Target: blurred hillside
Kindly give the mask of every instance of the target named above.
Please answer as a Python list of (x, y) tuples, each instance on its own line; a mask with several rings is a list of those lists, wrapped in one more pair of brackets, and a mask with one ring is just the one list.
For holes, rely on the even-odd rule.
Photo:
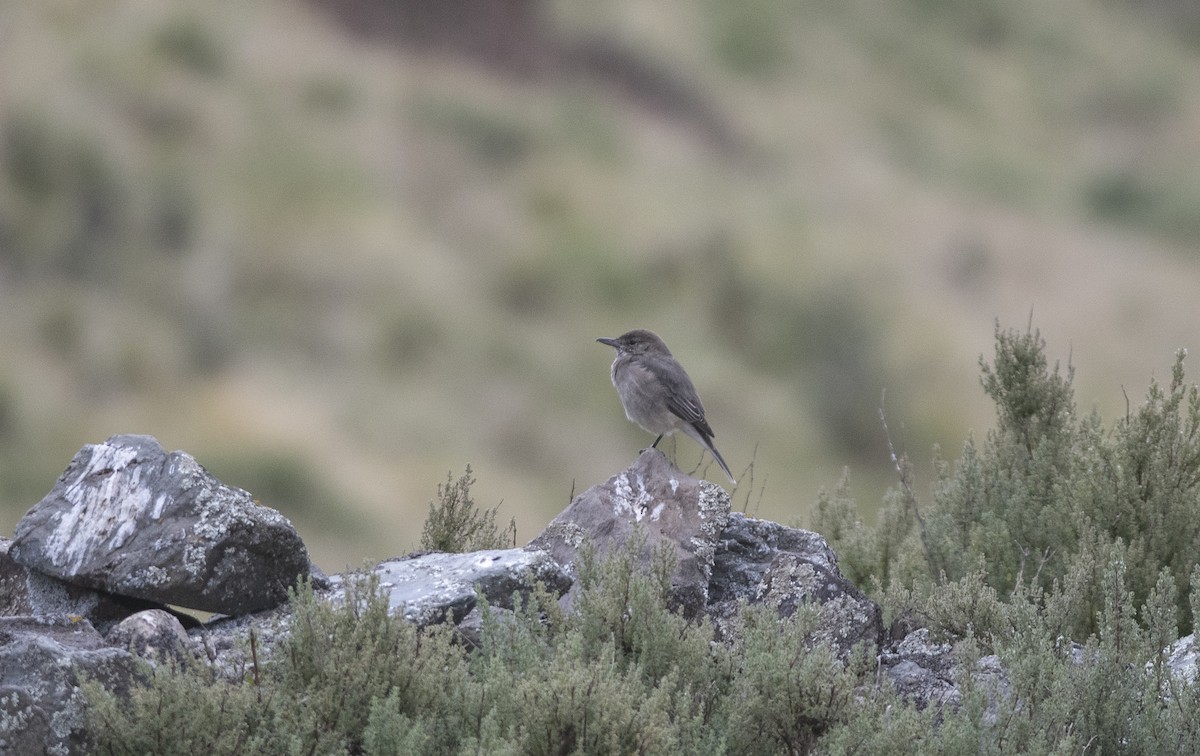
[[(476, 501), (517, 519), (522, 542), (538, 532), (572, 493), (618, 472), (652, 439), (625, 420), (607, 375), (612, 351), (593, 341), (640, 325), (660, 333), (696, 380), (723, 453), (738, 474), (754, 459), (736, 505), (785, 522), (805, 518), (821, 486), (832, 486), (848, 464), (861, 502), (875, 501), (893, 477), (877, 412), (884, 390), (892, 436), (927, 476), (934, 442), (956, 453), (970, 428), (982, 434), (993, 422), (978, 382), (978, 356), (990, 353), (994, 322), (1040, 327), (1052, 353), (1076, 366), (1077, 397), (1110, 417), (1139, 400), (1151, 375), (1166, 375), (1177, 347), (1195, 347), (1200, 325), (1200, 17), (1188, 2), (894, 0), (615, 3), (455, 0), (436, 4), (374, 0), (70, 3), (37, 0), (0, 5), (0, 459), (0, 532), (46, 492), (79, 446), (122, 432), (150, 433), (291, 516), (326, 570), (412, 549), (437, 484), (473, 465)], [(674, 447), (684, 470), (696, 464), (698, 449), (685, 438)]]

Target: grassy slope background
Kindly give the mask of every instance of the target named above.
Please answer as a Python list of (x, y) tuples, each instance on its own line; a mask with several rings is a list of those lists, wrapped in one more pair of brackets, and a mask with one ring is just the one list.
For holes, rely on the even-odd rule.
[[(293, 517), (320, 565), (330, 570), (411, 549), (438, 481), (472, 463), (477, 503), (516, 517), (521, 542), (537, 533), (571, 495), (623, 468), (650, 438), (626, 422), (607, 377), (610, 352), (592, 339), (642, 325), (660, 332), (696, 379), (723, 453), (737, 473), (755, 456), (754, 484), (738, 491), (737, 504), (782, 522), (805, 518), (820, 486), (831, 486), (848, 464), (860, 499), (869, 505), (892, 478), (877, 410), (884, 389), (893, 439), (927, 471), (930, 445), (957, 446), (993, 422), (978, 382), (978, 355), (990, 352), (994, 322), (1041, 327), (1052, 354), (1075, 364), (1078, 401), (1113, 417), (1200, 332), (1200, 28), (1184, 3), (1127, 4), (1113, 0), (816, 2), (510, 3), (499, 17), (488, 1), (453, 3), (478, 24), (404, 15), (405, 3), (300, 4), (261, 0), (195, 5), (159, 0), (78, 4), (40, 0), (0, 6), (0, 415), (0, 532), (46, 492), (78, 447), (119, 432), (151, 433)], [(686, 438), (676, 445), (680, 465), (689, 470), (699, 453)]]

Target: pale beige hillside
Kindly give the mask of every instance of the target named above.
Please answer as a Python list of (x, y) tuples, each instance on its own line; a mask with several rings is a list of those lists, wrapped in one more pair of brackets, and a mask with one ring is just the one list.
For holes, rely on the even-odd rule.
[[(779, 520), (799, 519), (848, 464), (862, 501), (877, 500), (891, 473), (876, 412), (885, 389), (892, 438), (915, 456), (926, 484), (932, 443), (956, 447), (992, 422), (977, 379), (977, 357), (990, 352), (994, 322), (1040, 327), (1053, 355), (1076, 366), (1079, 402), (1113, 417), (1200, 334), (1200, 44), (1186, 6), (1077, 0), (962, 3), (911, 0), (793, 3), (512, 3), (506, 16), (486, 1), (462, 2), (470, 22), (404, 15), (409, 3), (302, 4), (261, 0), (203, 5), (156, 0), (80, 4), (40, 0), (0, 6), (0, 532), (48, 489), (79, 445), (121, 432), (151, 433), (292, 516), (326, 569), (411, 549), (436, 483), (472, 464), (476, 500), (517, 519), (521, 541), (537, 533), (577, 490), (622, 469), (651, 439), (625, 420), (607, 375), (611, 351), (593, 341), (639, 325), (659, 332), (695, 378), (722, 451), (737, 475), (754, 459), (753, 490), (740, 489), (737, 503)], [(684, 438), (675, 446), (681, 466), (695, 465), (697, 447)]]

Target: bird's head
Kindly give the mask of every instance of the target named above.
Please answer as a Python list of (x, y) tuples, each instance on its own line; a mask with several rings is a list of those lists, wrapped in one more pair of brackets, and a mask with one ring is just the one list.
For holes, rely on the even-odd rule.
[(614, 347), (619, 353), (630, 354), (656, 353), (670, 356), (670, 352), (662, 339), (652, 332), (644, 329), (634, 329), (616, 338), (597, 338), (598, 342)]

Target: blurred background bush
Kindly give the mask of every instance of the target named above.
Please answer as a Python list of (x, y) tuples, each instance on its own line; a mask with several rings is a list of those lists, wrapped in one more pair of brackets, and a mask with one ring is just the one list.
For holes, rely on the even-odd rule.
[[(524, 543), (580, 490), (619, 471), (652, 439), (625, 420), (607, 375), (611, 352), (593, 339), (641, 326), (660, 332), (694, 377), (734, 473), (755, 462), (736, 503), (766, 518), (805, 521), (821, 487), (834, 485), (847, 465), (860, 503), (877, 501), (894, 476), (877, 412), (884, 390), (893, 441), (912, 455), (926, 482), (934, 442), (955, 453), (968, 433), (994, 423), (978, 377), (978, 356), (991, 352), (994, 324), (1039, 326), (1053, 355), (1076, 366), (1076, 400), (1111, 417), (1195, 340), (1200, 319), (1200, 11), (1184, 0), (891, 0), (571, 3), (558, 0), (223, 0), (202, 6), (175, 0), (33, 1), (0, 5), (0, 532), (45, 494), (80, 445), (123, 432), (151, 433), (294, 519), (321, 566), (329, 570), (413, 549), (438, 482), (472, 464), (477, 502), (515, 520)], [(673, 448), (684, 470), (696, 465), (699, 450), (686, 439)]]

